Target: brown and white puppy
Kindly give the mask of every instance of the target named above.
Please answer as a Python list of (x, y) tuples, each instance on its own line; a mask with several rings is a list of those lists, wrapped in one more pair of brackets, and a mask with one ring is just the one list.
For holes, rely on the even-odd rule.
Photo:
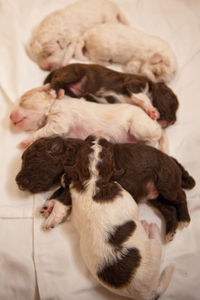
[(153, 146), (159, 146), (164, 152), (165, 150), (162, 146), (162, 130), (157, 121), (153, 120), (139, 107), (135, 105), (131, 105), (126, 103), (113, 105), (111, 104), (100, 104), (77, 99), (66, 95), (62, 100), (58, 100), (55, 94), (48, 90), (44, 86), (29, 91), (23, 95), (20, 99), (18, 107), (11, 113), (10, 118), (15, 126), (26, 131), (34, 131), (28, 138), (21, 143), (21, 147), (26, 147), (37, 139), (43, 137), (47, 137), (56, 134), (66, 137), (79, 138), (85, 139), (87, 136), (96, 132), (102, 131), (111, 137), (113, 142), (130, 142), (141, 141)]
[[(128, 297), (132, 299), (143, 300), (158, 299), (168, 287), (173, 272), (174, 266), (170, 265), (165, 268), (161, 276), (160, 275), (161, 254), (162, 250), (160, 232), (156, 224), (141, 223), (138, 218), (138, 206), (130, 194), (118, 183), (111, 178), (116, 174), (115, 165), (115, 160), (112, 144), (104, 142), (100, 143), (99, 138), (89, 137), (80, 147), (77, 153), (74, 166), (68, 167), (72, 177), (72, 182), (70, 185), (70, 191), (72, 202), (71, 221), (78, 232), (80, 237), (80, 247), (82, 256), (85, 263), (89, 270), (97, 281), (107, 289), (117, 294)], [(55, 224), (61, 215), (61, 219), (65, 214), (59, 206), (55, 205), (55, 211), (51, 213), (44, 223), (48, 228)]]
[(41, 22), (34, 30), (27, 46), (27, 51), (31, 59), (37, 63), (43, 70), (51, 70), (66, 65), (73, 56), (78, 38), (86, 31), (96, 25), (107, 22), (128, 24), (128, 22), (116, 4), (110, 0), (79, 0), (59, 10), (57, 10), (45, 17)]
[(154, 83), (145, 77), (138, 75), (127, 73), (118, 72), (97, 64), (87, 64), (73, 63), (51, 72), (46, 78), (43, 84), (50, 83), (51, 88), (55, 90), (58, 93), (60, 89), (64, 89), (66, 95), (78, 98), (84, 97), (86, 100), (101, 103), (126, 103), (135, 104), (141, 107), (151, 118), (156, 119), (160, 123), (162, 127), (166, 127), (172, 124), (176, 121), (176, 113), (179, 105), (177, 97), (169, 87), (164, 83)]
[(115, 23), (106, 23), (95, 26), (84, 33), (80, 38), (77, 44), (75, 52), (75, 58), (79, 60), (89, 60), (98, 63), (115, 63), (121, 65), (124, 71), (130, 73), (139, 74), (148, 77), (151, 81), (158, 82), (170, 82), (175, 76), (177, 69), (177, 60), (175, 54), (170, 46), (168, 42), (156, 36), (151, 35), (132, 27), (123, 24)]
[[(103, 147), (105, 143), (113, 150), (115, 162), (115, 168), (123, 171), (115, 175), (114, 179), (125, 189), (131, 194), (137, 203), (147, 199), (149, 204), (158, 210), (164, 218), (166, 225), (166, 242), (172, 239), (178, 227), (182, 227), (190, 222), (185, 193), (182, 188), (190, 189), (194, 187), (195, 181), (181, 165), (174, 159), (154, 148), (140, 144), (114, 144), (110, 143), (104, 139), (100, 139), (99, 144)], [(22, 166), (20, 171), (16, 177), (16, 181), (20, 189), (24, 190), (28, 190), (33, 193), (47, 191), (55, 185), (59, 185), (60, 178), (62, 177), (62, 186), (50, 198), (51, 200), (46, 202), (42, 210), (48, 217), (50, 205), (51, 209), (58, 200), (64, 204), (71, 205), (71, 200), (69, 190), (69, 186), (71, 178), (67, 168), (75, 163), (76, 155), (80, 147), (86, 142), (76, 139), (64, 139), (60, 137), (51, 137), (49, 138), (42, 138), (36, 141), (26, 149), (22, 156)], [(56, 225), (62, 221), (57, 219)]]

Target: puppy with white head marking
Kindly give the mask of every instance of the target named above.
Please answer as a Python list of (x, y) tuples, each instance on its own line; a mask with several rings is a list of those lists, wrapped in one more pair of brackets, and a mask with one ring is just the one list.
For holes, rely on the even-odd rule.
[(150, 35), (129, 26), (121, 24), (113, 24), (109, 23), (107, 24), (100, 24), (89, 30), (80, 38), (76, 46), (75, 57), (80, 60), (90, 60), (94, 62), (101, 63), (105, 62), (110, 63), (116, 63), (122, 65), (124, 71), (131, 73), (138, 74), (148, 77), (151, 81), (156, 82), (160, 81), (168, 82), (172, 80), (175, 75), (177, 68), (177, 63), (175, 55), (167, 42), (158, 37)]
[(73, 98), (67, 96), (60, 100), (56, 99), (56, 95), (50, 91), (46, 90), (46, 85), (43, 91), (41, 87), (34, 89), (24, 94), (19, 102), (19, 106), (10, 114), (10, 118), (15, 126), (23, 130), (28, 131), (33, 130), (34, 132), (26, 140), (21, 143), (21, 147), (26, 147), (34, 141), (42, 137), (47, 137), (56, 134), (67, 137), (78, 138), (84, 139), (90, 134), (94, 132), (101, 131), (112, 137), (112, 142), (130, 142), (141, 141), (153, 146), (156, 146), (162, 136), (162, 130), (160, 126), (156, 121), (151, 119), (140, 107), (128, 104), (118, 104), (114, 105), (110, 104), (99, 104)]
[(98, 24), (109, 22), (117, 22), (125, 24), (128, 24), (128, 22), (116, 4), (109, 0), (80, 0), (67, 6), (48, 15), (34, 30), (27, 46), (27, 51), (31, 59), (37, 63), (43, 70), (51, 70), (66, 65), (73, 56), (77, 39), (87, 30)]
[[(116, 182), (110, 178), (117, 172), (114, 165), (114, 154), (110, 143), (106, 144), (106, 139), (103, 146), (99, 143), (99, 139), (91, 135), (80, 148), (77, 153), (74, 166), (69, 168), (72, 178), (72, 182), (70, 185), (70, 190), (72, 201), (71, 221), (79, 233), (81, 253), (85, 263), (92, 274), (101, 285), (113, 292), (133, 299), (142, 300), (156, 299), (164, 293), (168, 286), (173, 272), (174, 266), (170, 265), (166, 267), (160, 277), (161, 249), (161, 239), (158, 227), (154, 224), (149, 225), (145, 222), (141, 223), (138, 219), (138, 207), (131, 195)], [(49, 228), (56, 223), (59, 217), (59, 212), (62, 219), (63, 214), (62, 204), (57, 205), (57, 213), (55, 217), (50, 215), (47, 219), (44, 224)]]

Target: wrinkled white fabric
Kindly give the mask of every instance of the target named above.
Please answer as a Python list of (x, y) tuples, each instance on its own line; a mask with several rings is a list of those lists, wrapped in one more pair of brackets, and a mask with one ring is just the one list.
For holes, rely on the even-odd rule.
[[(10, 124), (9, 113), (20, 95), (31, 88), (41, 85), (47, 73), (39, 69), (37, 65), (29, 59), (24, 49), (24, 45), (30, 35), (31, 30), (45, 15), (74, 1), (70, 0), (1, 0), (0, 5), (0, 137), (1, 142), (0, 151), (0, 178), (1, 182), (0, 187), (0, 300), (34, 300), (38, 299), (45, 300), (105, 300), (124, 299), (107, 291), (95, 282), (85, 267), (80, 254), (78, 237), (69, 220), (50, 232), (42, 232), (41, 227), (42, 219), (37, 212), (47, 195), (32, 195), (26, 192), (19, 191), (15, 182), (15, 177), (20, 168), (22, 151), (16, 146), (27, 135), (13, 129)], [(172, 262), (176, 264), (175, 273), (168, 289), (161, 299), (166, 300), (199, 300), (200, 290), (199, 280), (200, 274), (200, 224), (200, 192), (199, 188), (200, 176), (199, 169), (200, 137), (199, 104), (200, 86), (199, 82), (200, 74), (200, 2), (196, 0), (147, 0), (115, 0), (129, 20), (132, 25), (148, 33), (157, 35), (169, 42), (177, 55), (179, 65), (179, 69), (176, 77), (170, 85), (178, 96), (180, 103), (177, 123), (166, 130), (169, 140), (170, 154), (177, 158), (194, 177), (197, 183), (196, 187), (192, 190), (187, 192), (188, 205), (191, 217), (191, 222), (188, 228), (178, 231), (173, 241), (163, 248), (163, 267)], [(140, 205), (140, 218), (155, 222), (164, 229), (164, 225), (158, 216), (149, 208), (144, 205)]]

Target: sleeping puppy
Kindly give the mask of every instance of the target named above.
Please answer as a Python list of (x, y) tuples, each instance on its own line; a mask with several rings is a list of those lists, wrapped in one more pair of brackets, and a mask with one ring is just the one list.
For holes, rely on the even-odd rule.
[(159, 124), (153, 120), (138, 106), (126, 104), (118, 104), (114, 105), (110, 104), (99, 104), (73, 98), (67, 96), (61, 100), (57, 100), (55, 93), (49, 90), (45, 90), (47, 86), (43, 86), (29, 91), (21, 97), (18, 108), (11, 113), (10, 118), (15, 126), (26, 131), (35, 131), (28, 138), (21, 143), (21, 147), (26, 147), (37, 139), (43, 137), (47, 137), (56, 134), (67, 137), (78, 138), (85, 139), (90, 133), (102, 131), (111, 136), (113, 142), (134, 142), (141, 141), (155, 147), (160, 140), (159, 148), (163, 146), (163, 141), (162, 130)]
[(66, 94), (76, 98), (84, 97), (86, 100), (101, 103), (126, 103), (135, 104), (141, 107), (152, 119), (156, 119), (162, 127), (166, 127), (172, 124), (176, 121), (176, 112), (178, 108), (178, 99), (171, 89), (164, 83), (153, 83), (145, 77), (138, 75), (118, 72), (100, 65), (74, 63), (51, 72), (44, 81), (44, 84), (50, 83), (51, 88), (56, 90), (57, 94), (63, 88)]
[(73, 56), (77, 39), (87, 30), (98, 24), (109, 22), (115, 23), (116, 22), (128, 24), (128, 22), (115, 3), (110, 0), (80, 0), (67, 6), (48, 15), (34, 30), (27, 46), (27, 52), (31, 59), (37, 63), (43, 70), (51, 70), (66, 65)]
[[(80, 247), (82, 256), (85, 263), (90, 272), (99, 283), (112, 292), (132, 299), (143, 300), (156, 299), (164, 293), (168, 286), (174, 269), (174, 265), (168, 265), (160, 276), (161, 253), (162, 249), (161, 242), (161, 236), (158, 228), (156, 224), (141, 223), (138, 218), (138, 206), (130, 194), (118, 183), (111, 178), (116, 174), (115, 165), (115, 159), (112, 145), (104, 140), (101, 143), (101, 138), (89, 137), (80, 147), (77, 153), (74, 166), (68, 167), (73, 181), (70, 185), (70, 191), (72, 202), (71, 220), (80, 237)], [(55, 205), (55, 209), (46, 220), (44, 226), (51, 227), (58, 219), (60, 215), (62, 218), (65, 213)]]
[(116, 63), (121, 65), (125, 72), (143, 75), (153, 82), (170, 82), (174, 77), (177, 70), (177, 61), (174, 53), (167, 42), (158, 37), (150, 35), (129, 26), (121, 24), (114, 24), (109, 23), (105, 24), (101, 24), (94, 27), (85, 32), (76, 45), (75, 58), (81, 60), (90, 60), (99, 63)]
[[(114, 153), (116, 171), (114, 178), (121, 186), (131, 194), (137, 203), (147, 199), (149, 204), (158, 210), (164, 218), (166, 225), (166, 242), (172, 239), (178, 227), (181, 228), (190, 222), (190, 218), (187, 207), (186, 196), (182, 188), (189, 189), (194, 187), (195, 181), (182, 166), (178, 161), (154, 148), (141, 144), (112, 144), (102, 138), (99, 141), (101, 147), (108, 144)], [(77, 154), (80, 148), (85, 142), (78, 139), (64, 139), (60, 137), (50, 137), (48, 138), (42, 138), (36, 141), (26, 149), (22, 156), (22, 165), (21, 170), (16, 177), (16, 182), (21, 190), (28, 190), (33, 193), (37, 193), (47, 191), (53, 187), (60, 185), (60, 180), (62, 185), (50, 198), (51, 200), (45, 202), (42, 212), (48, 217), (50, 206), (51, 212), (56, 203), (59, 208), (58, 200), (69, 207), (71, 204), (71, 199), (69, 190), (69, 186), (71, 179), (69, 172), (69, 167), (74, 165)], [(63, 219), (58, 219), (54, 226), (60, 223)]]

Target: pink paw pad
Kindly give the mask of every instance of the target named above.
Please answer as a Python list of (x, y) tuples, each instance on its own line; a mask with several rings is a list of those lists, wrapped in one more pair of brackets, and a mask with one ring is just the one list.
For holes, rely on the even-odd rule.
[(150, 109), (146, 111), (149, 116), (154, 120), (158, 119), (160, 115), (159, 116), (159, 112), (155, 109)]
[(55, 201), (53, 200), (49, 200), (51, 201), (46, 201), (44, 205), (42, 207), (40, 211), (41, 215), (46, 218), (52, 213), (55, 203)]

